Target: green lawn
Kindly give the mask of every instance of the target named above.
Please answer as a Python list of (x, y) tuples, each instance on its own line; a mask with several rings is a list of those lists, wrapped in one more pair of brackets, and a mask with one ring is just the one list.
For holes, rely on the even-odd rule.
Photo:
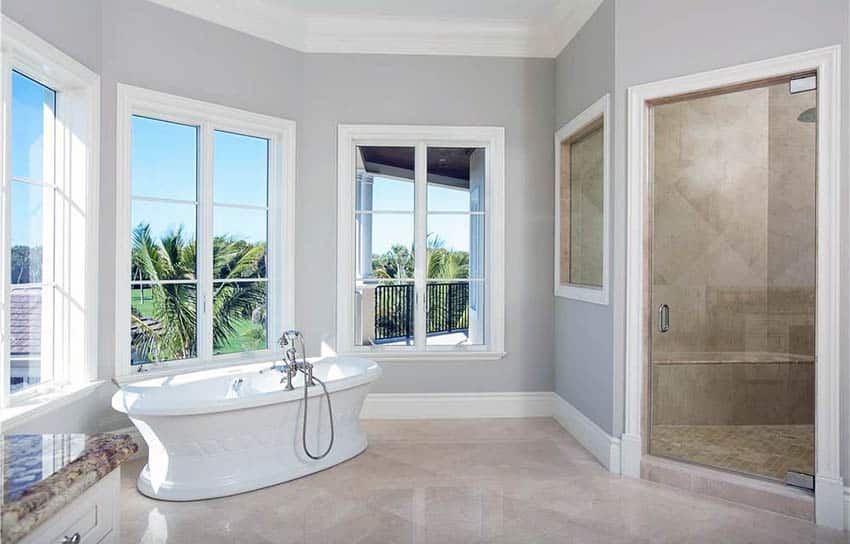
[(151, 293), (149, 289), (145, 290), (145, 299), (143, 303), (141, 300), (142, 289), (134, 288), (131, 291), (131, 303), (133, 307), (145, 316), (153, 316), (153, 302)]
[(220, 346), (215, 349), (215, 354), (220, 354), (267, 349), (266, 332), (262, 325), (255, 323), (248, 319), (238, 319), (235, 328), (237, 333), (229, 337), (227, 342), (224, 346)]
[[(264, 327), (260, 324), (255, 323), (248, 319), (241, 318), (236, 321), (236, 334), (232, 335), (224, 345), (215, 348), (215, 354), (222, 354), (267, 349), (267, 337)], [(141, 300), (142, 290), (134, 287), (131, 291), (131, 303), (134, 308), (145, 316), (154, 317), (154, 308), (150, 290), (145, 290), (145, 301)]]

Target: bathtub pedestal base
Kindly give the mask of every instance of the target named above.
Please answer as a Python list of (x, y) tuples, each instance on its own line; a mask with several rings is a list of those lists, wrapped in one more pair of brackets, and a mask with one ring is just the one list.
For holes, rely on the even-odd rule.
[[(245, 463), (236, 471), (226, 468), (222, 470), (208, 465), (199, 472), (207, 474), (201, 480), (177, 482), (166, 479), (155, 483), (156, 478), (152, 478), (150, 465), (146, 463), (137, 480), (137, 489), (144, 495), (154, 499), (172, 501), (189, 501), (223, 497), (255, 490), (283, 483), (325, 470), (355, 457), (367, 449), (367, 438), (363, 432), (362, 440), (342, 445), (335, 444), (328, 456), (320, 460), (311, 460), (304, 455), (302, 448), (299, 462), (294, 463), (281, 460), (288, 456), (279, 451), (270, 456), (266, 455), (261, 457), (272, 457), (264, 467), (256, 462), (258, 454), (251, 455), (252, 463)], [(279, 458), (275, 463), (274, 458)]]

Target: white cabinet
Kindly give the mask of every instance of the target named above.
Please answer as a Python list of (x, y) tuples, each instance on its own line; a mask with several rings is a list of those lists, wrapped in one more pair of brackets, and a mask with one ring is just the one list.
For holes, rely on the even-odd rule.
[(120, 467), (110, 473), (20, 541), (21, 544), (116, 544), (120, 541), (119, 534), (119, 517)]

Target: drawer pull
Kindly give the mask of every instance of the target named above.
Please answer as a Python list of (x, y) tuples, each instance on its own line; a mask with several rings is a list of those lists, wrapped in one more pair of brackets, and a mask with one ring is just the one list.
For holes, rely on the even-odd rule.
[(81, 536), (80, 536), (79, 532), (75, 532), (73, 535), (69, 536), (65, 536), (62, 542), (62, 544), (79, 544), (81, 540)]

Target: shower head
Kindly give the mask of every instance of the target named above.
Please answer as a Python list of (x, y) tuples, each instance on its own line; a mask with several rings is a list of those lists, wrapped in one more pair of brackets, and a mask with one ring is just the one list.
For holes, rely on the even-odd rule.
[(799, 115), (797, 119), (798, 121), (806, 123), (813, 123), (817, 122), (817, 108), (813, 107), (803, 111)]

